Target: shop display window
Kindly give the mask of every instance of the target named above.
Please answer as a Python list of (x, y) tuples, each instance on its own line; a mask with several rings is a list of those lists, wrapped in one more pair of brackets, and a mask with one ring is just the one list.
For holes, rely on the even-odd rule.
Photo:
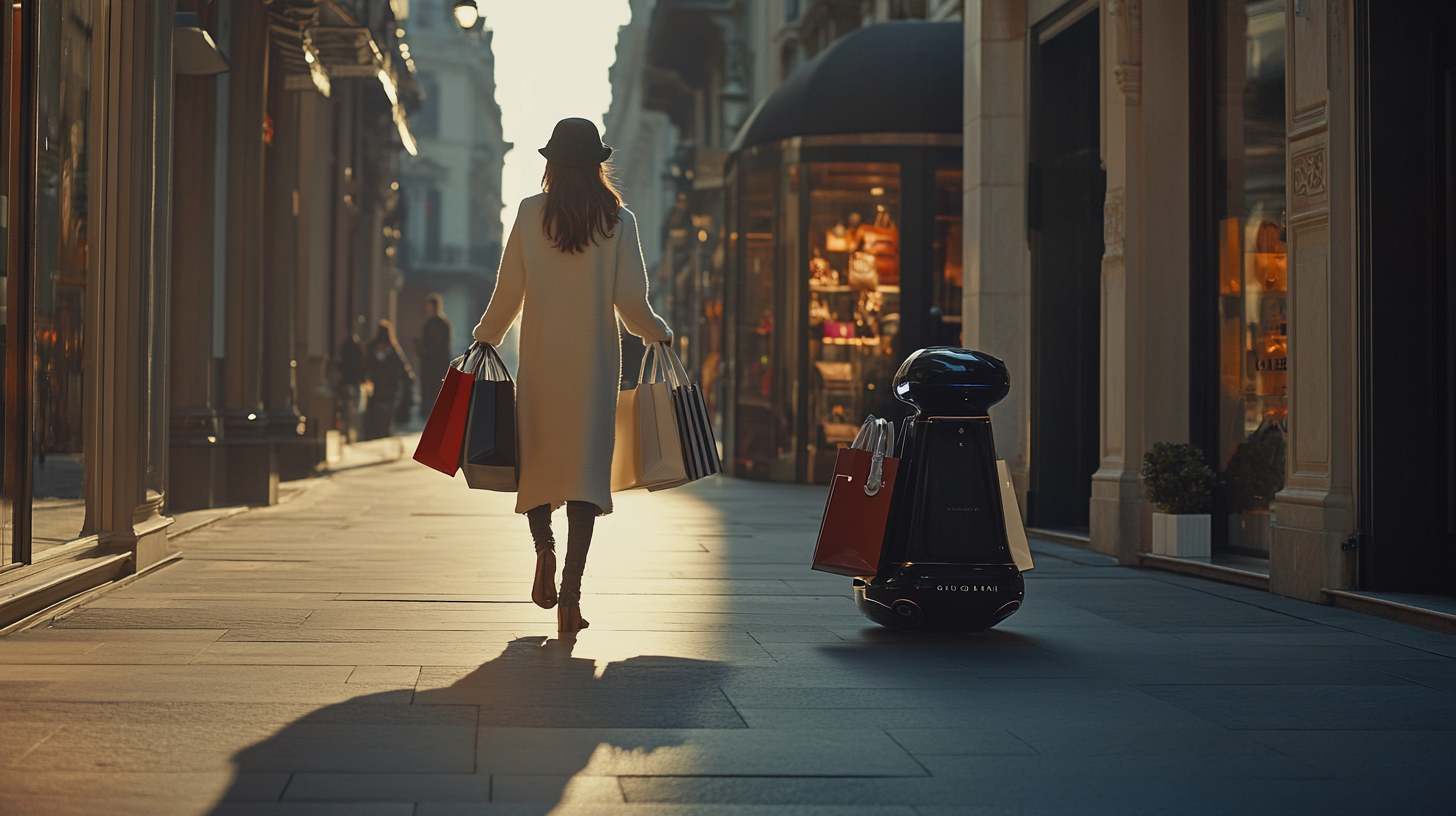
[(1227, 514), (1227, 532), (1220, 543), (1229, 550), (1267, 557), (1276, 507), (1273, 496), (1283, 487), (1288, 406), (1287, 370), (1288, 278), (1285, 215), (1286, 187), (1285, 74), (1285, 1), (1218, 0), (1214, 68), (1215, 233), (1217, 249), (1219, 352), (1218, 460), (1222, 473), (1222, 512)]
[(776, 263), (778, 255), (776, 194), (779, 174), (775, 169), (747, 170), (740, 193), (737, 244), (742, 259), (742, 273), (738, 280), (737, 339), (734, 471), (739, 476), (767, 478), (781, 460), (793, 458), (779, 359), (776, 299)]
[(865, 415), (890, 416), (898, 413), (890, 385), (900, 358), (900, 164), (881, 162), (808, 163), (809, 207), (807, 230), (808, 260), (803, 273), (808, 279), (809, 393), (808, 397), (810, 481), (826, 482), (833, 470), (837, 449), (852, 442)]
[(963, 208), (962, 171), (958, 169), (940, 169), (935, 171), (934, 224), (932, 239), (931, 272), (932, 317), (939, 317), (939, 326), (932, 325), (931, 344), (962, 347), (963, 279)]
[(35, 262), (29, 289), (32, 382), (31, 387), (31, 553), (80, 537), (85, 519), (86, 475), (83, 395), (85, 375), (87, 290), (93, 268), (89, 195), (92, 134), (90, 128), (93, 21), (95, 4), (86, 0), (67, 0), (40, 5), (38, 119)]

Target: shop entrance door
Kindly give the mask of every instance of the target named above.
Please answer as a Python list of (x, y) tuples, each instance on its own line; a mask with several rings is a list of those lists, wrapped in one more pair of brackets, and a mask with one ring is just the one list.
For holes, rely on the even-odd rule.
[(1360, 587), (1456, 595), (1456, 225), (1456, 54), (1449, 45), (1456, 36), (1456, 8), (1443, 0), (1383, 0), (1361, 4), (1367, 35), (1363, 60), (1369, 83), (1364, 89), (1367, 130), (1364, 151), (1367, 196), (1361, 213), (1365, 229), (1365, 334), (1362, 357), (1364, 402), (1362, 437)]
[(1080, 4), (1033, 31), (1028, 210), (1031, 256), (1031, 449), (1027, 515), (1032, 525), (1050, 529), (1087, 530), (1092, 475), (1098, 467), (1100, 402), (1100, 283), (1105, 175), (1100, 159), (1099, 31), (1097, 3)]

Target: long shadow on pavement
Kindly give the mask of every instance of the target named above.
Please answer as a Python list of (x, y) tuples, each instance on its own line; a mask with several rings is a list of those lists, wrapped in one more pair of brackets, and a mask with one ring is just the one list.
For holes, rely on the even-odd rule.
[(593, 801), (613, 798), (616, 774), (629, 773), (643, 762), (663, 763), (652, 753), (687, 741), (683, 729), (746, 727), (720, 690), (729, 667), (717, 662), (659, 656), (639, 656), (608, 664), (598, 675), (595, 661), (571, 657), (575, 641), (528, 637), (511, 641), (502, 654), (447, 687), (417, 691), (407, 706), (399, 691), (365, 695), (313, 712), (233, 756), (234, 780), (212, 814), (223, 816), (259, 800), (258, 791), (276, 787), (279, 774), (290, 774), (282, 801), (376, 803), (441, 802), (510, 802), (512, 814), (546, 814), (560, 804), (575, 776), (590, 767), (592, 777), (578, 781)]

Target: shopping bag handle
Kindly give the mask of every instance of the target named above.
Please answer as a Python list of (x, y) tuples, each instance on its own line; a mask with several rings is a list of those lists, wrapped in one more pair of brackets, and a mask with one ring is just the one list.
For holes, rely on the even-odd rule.
[(877, 428), (877, 419), (870, 413), (866, 418), (855, 438), (849, 448), (863, 450), (873, 450), (873, 445), (872, 434)]
[(493, 346), (476, 341), (472, 343), (465, 353), (451, 361), (451, 367), (468, 374), (475, 374), (474, 379), (514, 382), (508, 369)]
[(893, 425), (885, 419), (877, 419), (875, 440), (869, 473), (864, 486), (864, 491), (867, 496), (873, 497), (883, 488), (883, 472), (884, 460), (889, 452), (893, 450)]
[[(670, 388), (674, 389), (687, 384), (686, 372), (682, 368), (681, 364), (666, 343), (652, 343), (644, 353), (639, 371), (638, 385), (662, 381), (668, 383)], [(650, 358), (652, 367), (647, 366)], [(676, 370), (671, 364), (677, 363)]]
[(496, 350), (491, 345), (483, 345), (484, 352), (483, 359), (476, 369), (476, 381), (485, 380), (502, 381), (514, 384), (513, 378)]

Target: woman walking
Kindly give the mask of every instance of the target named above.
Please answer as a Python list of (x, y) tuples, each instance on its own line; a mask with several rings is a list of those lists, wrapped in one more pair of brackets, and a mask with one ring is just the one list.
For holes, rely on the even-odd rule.
[[(602, 164), (612, 153), (589, 120), (572, 118), (559, 122), (542, 154), (548, 159), (541, 194), (522, 201), (501, 261), (495, 292), (472, 337), (483, 344), (498, 345), (518, 315), (522, 316), (517, 386), (518, 457), (520, 466), (517, 512), (526, 514), (538, 557), (531, 599), (544, 608), (558, 607), (558, 629), (570, 633), (588, 626), (580, 611), (580, 586), (596, 516), (611, 513), (610, 477), (621, 363), (617, 318), (646, 343), (671, 341), (672, 332), (647, 302), (648, 283), (635, 217), (622, 203)], [(564, 504), (568, 522), (567, 551), (558, 595), (555, 584), (556, 561), (550, 514)]]

